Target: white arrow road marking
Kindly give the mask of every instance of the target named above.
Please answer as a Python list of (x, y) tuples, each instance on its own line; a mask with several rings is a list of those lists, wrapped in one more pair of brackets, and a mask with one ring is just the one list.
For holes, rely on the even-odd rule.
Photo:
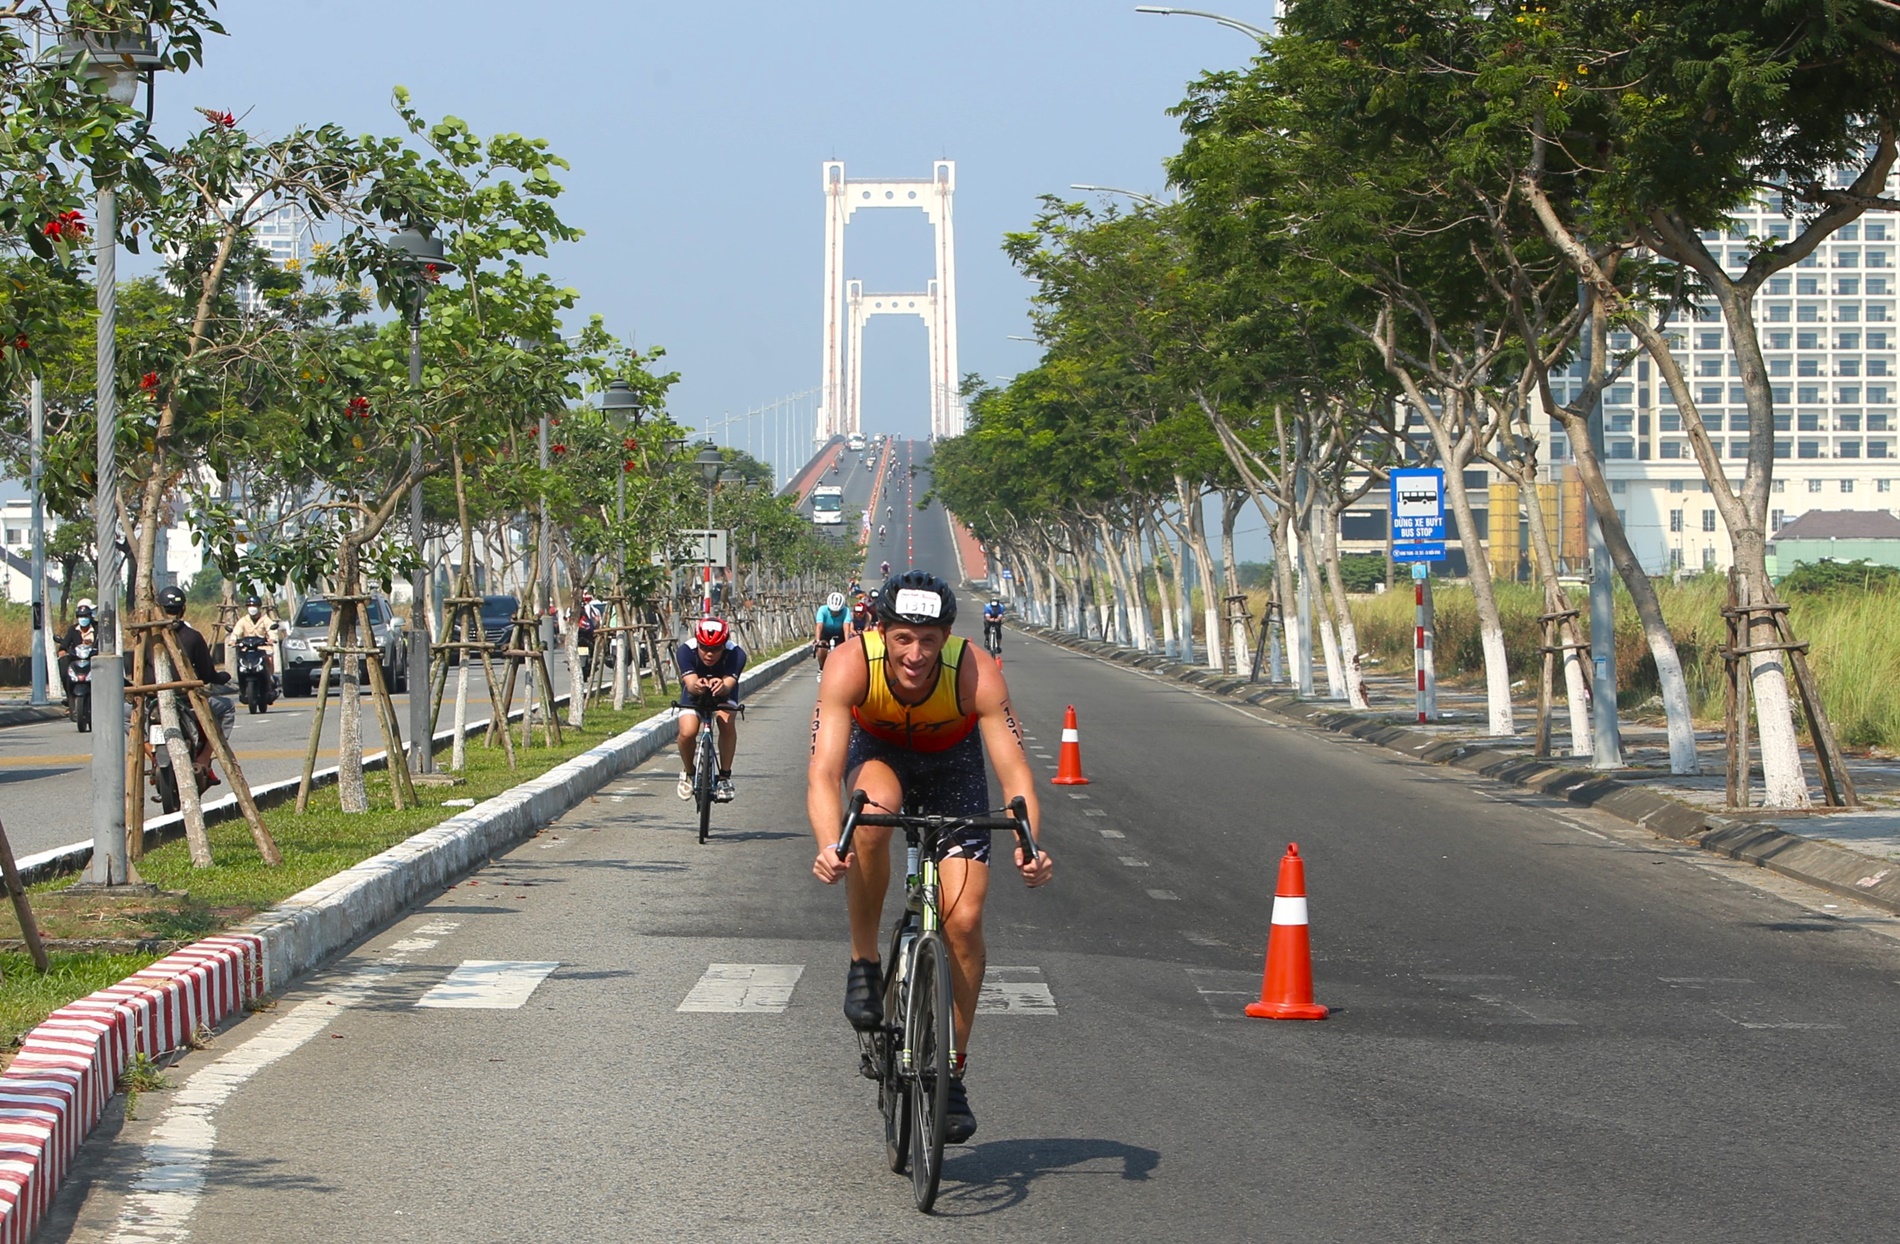
[(804, 965), (754, 964), (716, 964), (711, 964), (678, 1008), (677, 1012), (723, 1012), (778, 1013), (787, 1009), (794, 987), (804, 971)]
[(305, 1001), (247, 1041), (193, 1074), (171, 1099), (144, 1148), (141, 1167), (108, 1240), (110, 1244), (158, 1244), (186, 1240), (216, 1141), (213, 1113), (251, 1077), (302, 1046), (404, 964), (409, 956), (431, 949), (460, 922), (435, 921), (393, 944), (383, 957), (351, 971), (333, 990)]
[(524, 1005), (541, 982), (560, 965), (558, 961), (492, 961), (470, 960), (462, 963), (414, 1004), (417, 1008), (460, 1009), (518, 1009)]

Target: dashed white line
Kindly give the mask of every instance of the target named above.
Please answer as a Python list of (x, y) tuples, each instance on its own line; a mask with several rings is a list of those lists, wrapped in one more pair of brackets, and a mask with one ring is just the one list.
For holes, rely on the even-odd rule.
[(677, 1012), (720, 1012), (779, 1013), (787, 1009), (794, 987), (805, 969), (803, 964), (715, 964), (710, 965), (678, 1008)]
[(542, 981), (559, 966), (559, 961), (501, 961), (467, 960), (415, 1002), (415, 1007), (434, 1009), (518, 1009), (524, 1006)]
[(1056, 1004), (1042, 970), (1037, 967), (992, 966), (987, 969), (980, 989), (977, 1007), (978, 1013), (1053, 1016), (1057, 1014)]

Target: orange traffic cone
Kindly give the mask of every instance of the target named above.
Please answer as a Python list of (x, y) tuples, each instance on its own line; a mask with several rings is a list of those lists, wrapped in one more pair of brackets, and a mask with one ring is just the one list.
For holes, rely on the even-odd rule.
[(1260, 1000), (1246, 1006), (1245, 1012), (1249, 1017), (1277, 1019), (1323, 1019), (1330, 1013), (1328, 1007), (1314, 1003), (1303, 861), (1296, 843), (1289, 843), (1286, 854), (1282, 857), (1272, 914), (1268, 949)]
[(1075, 710), (1072, 705), (1067, 707), (1062, 735), (1057, 774), (1052, 782), (1058, 785), (1084, 785), (1090, 782), (1082, 773), (1079, 744), (1079, 735)]

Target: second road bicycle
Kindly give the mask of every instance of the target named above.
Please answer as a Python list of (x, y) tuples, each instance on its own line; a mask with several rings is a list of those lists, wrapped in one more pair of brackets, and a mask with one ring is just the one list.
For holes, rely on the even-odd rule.
[(859, 1035), (862, 1073), (877, 1082), (889, 1168), (897, 1174), (909, 1169), (917, 1209), (928, 1213), (938, 1194), (945, 1141), (947, 1099), (954, 1048), (950, 962), (942, 931), (937, 856), (940, 842), (968, 830), (1014, 832), (1027, 864), (1035, 859), (1038, 851), (1029, 831), (1026, 801), (1018, 795), (1006, 808), (977, 817), (925, 814), (907, 803), (902, 813), (866, 813), (868, 796), (861, 789), (852, 793), (840, 838), (834, 849), (840, 859), (847, 857), (858, 826), (901, 828), (906, 840), (906, 903), (893, 928), (885, 959), (884, 1025)]
[(693, 789), (698, 821), (698, 839), (701, 844), (708, 842), (711, 810), (715, 800), (715, 786), (718, 769), (717, 725), (716, 712), (722, 709), (734, 710), (743, 717), (744, 705), (730, 701), (715, 704), (710, 693), (698, 696), (692, 708), (699, 718), (695, 749), (695, 765)]

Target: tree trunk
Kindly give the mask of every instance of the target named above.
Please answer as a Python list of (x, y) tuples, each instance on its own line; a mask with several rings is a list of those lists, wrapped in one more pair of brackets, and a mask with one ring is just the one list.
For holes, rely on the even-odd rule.
[(1346, 698), (1352, 709), (1369, 708), (1355, 626), (1343, 581), (1337, 537), (1341, 503), (1330, 491), (1318, 509), (1321, 528), (1321, 557), (1330, 591), (1337, 626), (1340, 661), (1344, 675)]
[[(209, 868), (214, 862), (196, 781), (194, 759), (184, 733), (176, 695), (170, 692), (160, 692), (156, 696), (165, 746), (178, 793), (190, 860), (195, 868)], [(152, 643), (156, 681), (162, 683), (175, 681), (179, 676), (162, 641), (153, 635)]]
[[(1493, 736), (1509, 736), (1515, 734), (1508, 662), (1500, 615), (1483, 537), (1478, 531), (1462, 471), (1471, 458), (1466, 445), (1455, 445), (1441, 416), (1433, 415), (1427, 406), (1424, 416), (1444, 464), (1446, 495), (1454, 514), (1467, 562), (1467, 576), (1473, 595), (1485, 668), (1489, 717), (1488, 733)], [(1465, 406), (1467, 395), (1448, 392), (1444, 395), (1447, 410)]]
[[(1570, 727), (1572, 757), (1590, 757), (1594, 752), (1588, 697), (1589, 675), (1582, 649), (1572, 646), (1581, 643), (1582, 630), (1575, 617), (1562, 619), (1558, 628), (1558, 640), (1565, 648), (1558, 655), (1565, 682), (1566, 704)], [(1528, 522), (1536, 570), (1544, 589), (1547, 612), (1562, 613), (1569, 611), (1568, 598), (1559, 577), (1556, 553), (1545, 521), (1534, 468), (1527, 464), (1517, 474), (1518, 490)]]
[(1224, 670), (1224, 663), (1218, 600), (1219, 588), (1206, 535), (1204, 514), (1198, 489), (1188, 483), (1184, 477), (1177, 475), (1175, 481), (1186, 521), (1186, 535), (1192, 546), (1203, 596), (1202, 608), (1204, 627), (1203, 638), (1207, 651), (1205, 667), (1214, 670)]
[(1177, 573), (1165, 535), (1158, 525), (1150, 519), (1143, 522), (1154, 555), (1156, 579), (1156, 607), (1161, 619), (1163, 628), (1163, 652), (1170, 657), (1178, 656), (1178, 642), (1175, 613), (1170, 597), (1173, 592), (1173, 582)]

